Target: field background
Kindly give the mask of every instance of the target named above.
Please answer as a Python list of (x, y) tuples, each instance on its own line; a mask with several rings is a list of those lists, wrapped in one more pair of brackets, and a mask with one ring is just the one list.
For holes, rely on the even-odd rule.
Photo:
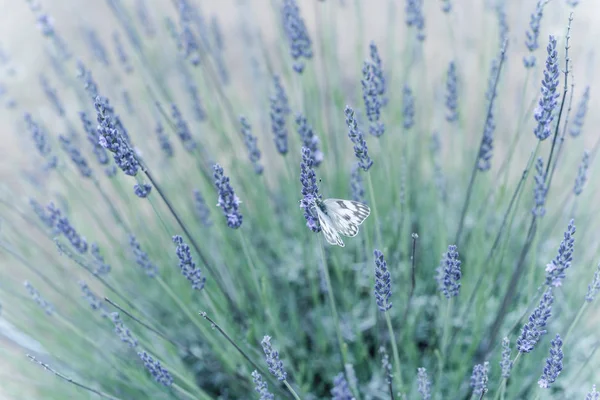
[[(36, 27), (33, 15), (24, 0), (0, 0), (0, 47), (11, 61), (0, 67), (0, 84), (7, 90), (0, 98), (0, 181), (18, 193), (20, 176), (14, 172), (28, 163), (31, 144), (21, 122), (21, 112), (28, 110), (46, 122), (49, 129), (63, 129), (60, 125), (53, 126), (51, 122), (55, 117), (38, 83), (38, 73), (48, 68), (44, 41)], [(495, 48), (496, 23), (491, 13), (484, 12), (485, 0), (457, 0), (451, 17), (453, 29), (449, 28), (447, 17), (439, 12), (439, 1), (426, 1), (427, 33), (425, 52), (428, 67), (439, 72), (428, 71), (428, 75), (441, 77), (431, 85), (440, 85), (447, 64), (435, 60), (447, 60), (454, 52), (468, 58), (459, 61), (469, 69), (461, 69), (462, 79), (467, 83), (464, 101), (478, 107), (481, 103), (482, 87), (468, 83), (470, 76), (478, 76), (475, 82), (486, 82), (478, 77), (487, 74), (487, 61)], [(402, 58), (402, 45), (407, 35), (404, 20), (404, 2), (398, 1), (395, 8), (389, 0), (370, 0), (362, 2), (361, 29), (356, 28), (357, 18), (350, 0), (345, 0), (346, 6), (335, 15), (340, 36), (344, 39), (338, 50), (348, 65), (356, 65), (358, 35), (361, 30), (364, 47), (371, 39), (379, 44), (385, 68), (392, 58)], [(240, 15), (237, 5), (244, 2), (252, 8), (252, 18), (256, 18), (267, 47), (276, 45), (279, 20), (268, 0), (206, 0), (199, 2), (206, 16), (215, 15), (221, 24), (227, 49), (226, 60), (232, 79), (232, 88), (242, 100), (248, 88), (247, 67), (242, 73), (235, 68), (244, 62), (244, 41), (239, 27)], [(593, 88), (586, 123), (587, 128), (600, 126), (600, 97), (595, 76), (600, 70), (597, 49), (600, 32), (600, 1), (583, 0), (574, 13), (571, 54), (577, 100), (586, 84)], [(116, 27), (115, 20), (103, 1), (79, 0), (46, 1), (40, 4), (53, 16), (55, 27), (69, 43), (74, 54), (84, 60), (92, 59), (82, 40), (70, 40), (81, 34), (81, 28), (88, 24), (100, 32), (107, 27)], [(508, 1), (507, 8), (511, 54), (512, 58), (507, 65), (507, 75), (500, 90), (513, 96), (515, 108), (520, 94), (521, 79), (512, 77), (523, 75), (523, 67), (515, 53), (525, 53), (524, 39), (530, 13), (535, 7), (536, 0)], [(552, 0), (542, 24), (541, 47), (547, 42), (546, 32), (564, 35), (569, 9), (564, 0)], [(0, 346), (4, 352), (14, 354), (23, 353), (22, 349), (6, 336), (15, 337), (9, 325), (0, 316)], [(315, 16), (319, 6), (318, 0), (298, 0), (311, 35), (318, 29)], [(149, 0), (151, 14), (161, 30), (160, 17), (176, 15), (169, 0)], [(19, 385), (19, 374), (0, 356), (0, 381)], [(498, 113), (498, 120), (515, 118), (518, 110), (510, 108), (510, 102), (502, 101), (503, 107)], [(504, 132), (498, 131), (494, 157), (500, 159), (508, 141), (502, 138)], [(597, 128), (588, 129), (590, 134), (585, 135), (586, 146), (591, 147), (598, 138)], [(350, 69), (337, 72), (350, 81), (356, 81), (360, 71)], [(488, 36), (490, 45), (487, 55), (481, 54), (481, 35)], [(470, 137), (479, 137), (481, 121), (473, 121)], [(66, 110), (77, 104), (75, 98), (62, 97)], [(523, 146), (518, 149), (520, 159), (528, 156), (531, 146)], [(396, 51), (391, 55), (387, 44), (395, 40)], [(534, 80), (530, 93), (536, 93), (540, 80)], [(15, 268), (0, 258), (1, 269)], [(454, 35), (454, 46), (448, 46), (447, 35)], [(539, 64), (546, 56), (541, 49), (537, 52)], [(10, 398), (2, 392), (4, 384), (0, 384), (0, 399)], [(108, 79), (99, 72), (94, 73), (98, 80)], [(554, 185), (571, 186), (572, 182), (558, 182)], [(531, 120), (525, 128), (531, 131), (533, 124)], [(561, 58), (564, 44), (559, 42)], [(9, 107), (14, 102), (17, 112)], [(173, 46), (166, 40), (164, 46)], [(24, 394), (22, 398), (33, 398)]]

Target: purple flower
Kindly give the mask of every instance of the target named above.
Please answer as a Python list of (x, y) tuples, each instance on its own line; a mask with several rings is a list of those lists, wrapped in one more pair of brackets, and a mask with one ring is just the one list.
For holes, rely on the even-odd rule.
[(571, 265), (575, 239), (574, 236), (576, 229), (573, 218), (571, 219), (560, 245), (556, 256), (546, 267), (546, 285), (554, 287), (558, 287), (562, 285), (562, 281), (566, 276), (565, 272)]
[(522, 328), (521, 334), (517, 340), (517, 351), (524, 353), (528, 353), (532, 351), (541, 338), (541, 336), (548, 332), (544, 329), (551, 314), (552, 306), (554, 299), (551, 288), (548, 288), (544, 294), (538, 306), (529, 317), (528, 321)]
[(192, 283), (192, 289), (201, 290), (205, 287), (206, 278), (202, 274), (200, 269), (196, 267), (196, 265), (192, 258), (190, 247), (184, 242), (182, 237), (178, 235), (172, 237), (173, 242), (177, 245), (176, 249), (176, 253), (179, 260), (179, 266), (183, 275)]
[(558, 54), (556, 50), (557, 41), (555, 37), (550, 35), (547, 49), (548, 55), (544, 72), (544, 77), (541, 88), (541, 96), (539, 100), (538, 105), (534, 112), (534, 117), (538, 124), (534, 131), (535, 136), (540, 140), (545, 140), (551, 135), (552, 127), (552, 123), (554, 119), (554, 111), (558, 104), (559, 94), (557, 90), (559, 83), (559, 77)]
[(439, 266), (437, 269), (437, 273), (436, 280), (437, 280), (439, 289), (448, 300), (452, 297), (458, 296), (461, 285), (461, 262), (458, 257), (457, 246), (455, 245), (450, 245), (447, 252), (443, 254), (443, 256)]
[(300, 206), (304, 211), (304, 216), (307, 222), (307, 226), (314, 232), (320, 232), (321, 230), (320, 224), (314, 208), (316, 203), (322, 199), (317, 185), (316, 175), (313, 166), (314, 161), (310, 149), (306, 147), (302, 147), (302, 157), (300, 177), (300, 181), (302, 185), (301, 193), (303, 197), (300, 202)]
[(214, 174), (214, 180), (218, 195), (218, 200), (217, 205), (222, 209), (223, 213), (226, 218), (228, 227), (235, 229), (239, 228), (242, 224), (243, 220), (243, 216), (239, 211), (239, 205), (241, 202), (235, 193), (229, 182), (229, 177), (225, 176), (223, 169), (220, 165), (216, 164), (213, 166)]
[(373, 164), (373, 160), (369, 157), (367, 144), (364, 138), (364, 134), (359, 129), (354, 110), (347, 105), (345, 109), (346, 122), (348, 129), (348, 135), (354, 146), (355, 155), (359, 162), (359, 166), (365, 171), (368, 171)]
[(551, 341), (551, 345), (549, 357), (547, 358), (545, 367), (541, 376), (538, 381), (538, 385), (542, 388), (549, 388), (551, 384), (555, 382), (558, 376), (563, 368), (563, 357), (562, 346), (563, 342), (559, 334), (557, 334), (554, 340)]

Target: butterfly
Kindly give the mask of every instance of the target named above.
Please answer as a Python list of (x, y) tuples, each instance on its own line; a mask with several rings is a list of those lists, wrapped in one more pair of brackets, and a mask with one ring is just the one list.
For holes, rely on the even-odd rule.
[(316, 199), (314, 205), (322, 231), (328, 243), (332, 245), (339, 245), (341, 248), (345, 246), (339, 234), (349, 237), (353, 237), (357, 235), (359, 230), (358, 226), (361, 225), (370, 214), (370, 208), (366, 205), (357, 201), (338, 199), (325, 199), (323, 201)]

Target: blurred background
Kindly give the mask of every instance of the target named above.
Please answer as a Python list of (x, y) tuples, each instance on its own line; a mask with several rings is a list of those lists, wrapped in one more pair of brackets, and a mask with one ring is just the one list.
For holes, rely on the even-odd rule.
[[(446, 15), (440, 11), (442, 1), (426, 1), (424, 6), (427, 17), (422, 54), (427, 71), (421, 75), (413, 72), (403, 75), (402, 62), (412, 55), (405, 44), (415, 33), (405, 27), (404, 1), (376, 0), (298, 0), (310, 33), (316, 38), (319, 32), (334, 29), (339, 39), (334, 50), (340, 58), (340, 70), (328, 70), (316, 49), (314, 65), (322, 72), (320, 80), (335, 75), (350, 92), (360, 85), (360, 65), (370, 41), (377, 42), (390, 82), (418, 80), (420, 104), (442, 104), (443, 86), (447, 65), (445, 60), (456, 58), (461, 67), (460, 72), (463, 106), (465, 110), (481, 108), (491, 58), (498, 52), (499, 15), (489, 11), (502, 3), (508, 34), (509, 57), (501, 84), (502, 107), (498, 109), (498, 121), (516, 120), (520, 114), (519, 106), (524, 103), (531, 109), (538, 97), (541, 68), (537, 68), (526, 91), (522, 90), (524, 70), (521, 60), (527, 53), (524, 36), (537, 0), (503, 1), (455, 0), (452, 14)], [(27, 194), (21, 171), (32, 171), (32, 146), (22, 118), (23, 112), (31, 112), (52, 134), (66, 133), (68, 127), (49, 102), (40, 83), (40, 74), (45, 74), (57, 87), (60, 80), (49, 58), (48, 41), (40, 34), (30, 2), (22, 0), (0, 0), (0, 182), (16, 196)], [(268, 112), (253, 100), (258, 89), (256, 82), (270, 75), (264, 65), (252, 65), (248, 51), (255, 55), (267, 54), (275, 71), (288, 64), (288, 60), (280, 58), (282, 44), (280, 22), (273, 0), (206, 0), (197, 2), (206, 19), (218, 21), (223, 37), (223, 62), (227, 66), (228, 80), (227, 93), (235, 93), (234, 108), (245, 105), (245, 112), (259, 120), (256, 131), (268, 130)], [(133, 80), (110, 71), (119, 64), (112, 45), (112, 32), (118, 32), (125, 43), (125, 35), (105, 1), (35, 1), (52, 19), (52, 24), (65, 40), (74, 56), (91, 68), (99, 85), (121, 109), (127, 105), (122, 92), (144, 94), (144, 79)], [(579, 159), (584, 148), (592, 149), (598, 142), (600, 91), (594, 77), (600, 69), (597, 46), (600, 35), (600, 1), (584, 0), (574, 7), (566, 0), (550, 0), (544, 15), (537, 58), (539, 65), (543, 63), (548, 34), (557, 34), (562, 55), (569, 13), (573, 11), (574, 19), (571, 34), (572, 81), (577, 102), (587, 85), (592, 88), (586, 123), (588, 132), (577, 145), (567, 150), (565, 157)], [(23, 347), (35, 348), (37, 344), (21, 334), (0, 315), (0, 399), (14, 399), (5, 390), (7, 386), (26, 388), (26, 380), (20, 380), (21, 368), (15, 368), (11, 360), (22, 356)], [(177, 20), (177, 10), (170, 0), (123, 0), (129, 10), (137, 10), (143, 2), (154, 30), (158, 32), (152, 43), (152, 58), (172, 57), (176, 49), (167, 32), (166, 17)], [(499, 124), (494, 157), (503, 158), (509, 150), (515, 124)], [(530, 118), (521, 129), (528, 134), (515, 150), (515, 159), (526, 160), (532, 149), (534, 120)], [(153, 120), (155, 111), (150, 100), (131, 96), (139, 120)], [(478, 140), (484, 115), (464, 121), (461, 129), (468, 140)], [(92, 30), (104, 40), (107, 47), (106, 60), (91, 50), (90, 41)], [(73, 91), (63, 91), (60, 96), (66, 110), (77, 110), (81, 101)], [(174, 70), (163, 69), (160, 77), (177, 91), (184, 91)], [(571, 190), (572, 179), (558, 177), (555, 184), (562, 190)], [(5, 272), (20, 266), (0, 256), (1, 267)], [(442, 118), (431, 118), (429, 129), (443, 129)], [(399, 98), (403, 86), (398, 84), (387, 89)], [(24, 394), (18, 399), (43, 398), (43, 394)], [(446, 150), (444, 155), (451, 163), (456, 154)], [(513, 168), (510, 175), (517, 178), (521, 173), (521, 168)], [(340, 115), (339, 135), (346, 135)], [(211, 94), (205, 94), (203, 102), (212, 102)], [(234, 155), (231, 149), (224, 147), (220, 151)], [(429, 140), (429, 132), (422, 132), (424, 140)], [(401, 113), (399, 108), (390, 112)], [(133, 117), (124, 115), (125, 121)]]

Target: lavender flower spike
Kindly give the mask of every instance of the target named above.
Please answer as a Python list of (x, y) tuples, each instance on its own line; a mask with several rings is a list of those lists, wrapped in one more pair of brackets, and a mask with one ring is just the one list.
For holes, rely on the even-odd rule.
[(310, 149), (313, 160), (313, 164), (315, 168), (319, 166), (323, 160), (324, 157), (323, 154), (319, 148), (319, 139), (316, 135), (313, 129), (309, 124), (307, 118), (303, 114), (299, 113), (296, 116), (297, 130), (302, 142), (302, 145)]
[(511, 357), (511, 353), (510, 342), (508, 337), (504, 337), (502, 341), (502, 355), (500, 364), (501, 368), (501, 377), (508, 379), (510, 375), (513, 364)]
[(417, 384), (418, 388), (418, 392), (420, 393), (422, 400), (430, 400), (431, 396), (431, 382), (428, 377), (427, 372), (425, 368), (418, 368)]
[(365, 191), (363, 183), (363, 179), (358, 164), (356, 164), (352, 167), (350, 183), (351, 191), (351, 196), (352, 200), (363, 203), (366, 203), (365, 196)]
[(366, 114), (370, 122), (369, 129), (370, 134), (376, 137), (379, 137), (383, 135), (385, 129), (384, 124), (380, 122), (380, 110), (383, 105), (382, 100), (379, 95), (379, 89), (375, 74), (375, 66), (368, 61), (365, 61), (362, 69), (363, 77), (361, 81), (363, 95), (363, 99), (365, 104)]
[(551, 341), (550, 354), (546, 361), (546, 364), (540, 379), (539, 378), (538, 385), (542, 388), (549, 388), (551, 384), (555, 382), (558, 376), (563, 368), (563, 357), (562, 346), (563, 342), (559, 334), (557, 334), (554, 340)]
[(377, 250), (374, 250), (375, 264), (375, 289), (374, 291), (377, 305), (380, 311), (385, 312), (392, 308), (392, 304), (389, 300), (391, 295), (391, 276), (387, 268), (387, 264), (381, 251)]
[(213, 166), (214, 174), (214, 180), (218, 195), (218, 199), (217, 206), (221, 207), (226, 218), (228, 227), (235, 229), (239, 228), (242, 225), (243, 219), (242, 215), (239, 211), (239, 205), (241, 202), (235, 193), (229, 182), (229, 177), (225, 176), (223, 169), (220, 165), (216, 164)]
[(254, 168), (256, 174), (261, 175), (264, 169), (260, 162), (261, 153), (258, 148), (257, 141), (257, 137), (252, 134), (251, 126), (248, 120), (244, 117), (240, 115), (239, 119), (241, 126), (241, 131), (244, 138), (244, 142), (248, 151), (250, 160)]
[(589, 166), (589, 161), (590, 156), (588, 151), (585, 151), (583, 156), (582, 161), (579, 167), (578, 174), (576, 178), (574, 188), (574, 192), (575, 196), (579, 196), (582, 192), (584, 187), (587, 180), (587, 174)]
[(537, 107), (534, 112), (534, 117), (538, 124), (534, 131), (535, 136), (539, 140), (545, 140), (551, 135), (552, 127), (552, 123), (554, 119), (554, 111), (558, 104), (557, 100), (559, 96), (557, 89), (559, 84), (559, 77), (558, 54), (556, 50), (557, 41), (555, 37), (550, 35), (547, 50), (548, 56), (546, 62), (546, 67), (544, 71), (544, 79), (542, 80), (541, 95)]
[(423, 0), (406, 0), (405, 13), (406, 11), (406, 24), (410, 27), (414, 26), (417, 30), (417, 38), (420, 42), (425, 40), (425, 32), (424, 34), (425, 23), (423, 11)]
[(137, 354), (143, 362), (146, 368), (157, 382), (167, 387), (173, 386), (173, 379), (170, 373), (166, 369), (162, 367), (161, 363), (157, 360), (156, 360), (145, 351), (141, 351)]
[(155, 264), (150, 261), (148, 254), (141, 249), (141, 246), (134, 235), (131, 234), (129, 237), (129, 244), (133, 255), (138, 266), (142, 268), (148, 277), (155, 277), (158, 273), (158, 268)]
[(288, 99), (280, 80), (279, 76), (274, 76), (274, 93), (270, 98), (270, 116), (272, 129), (277, 150), (280, 154), (285, 155), (288, 151), (288, 132), (286, 126), (286, 118), (290, 111)]
[(551, 314), (552, 306), (554, 299), (551, 288), (548, 288), (544, 294), (538, 306), (529, 317), (528, 321), (522, 328), (521, 334), (517, 340), (517, 350), (522, 353), (527, 353), (531, 352), (542, 336), (548, 332), (544, 329)]
[(450, 61), (447, 73), (446, 86), (446, 95), (445, 102), (447, 109), (446, 121), (450, 122), (454, 122), (458, 121), (458, 78), (456, 68), (456, 64)]
[(274, 350), (271, 343), (271, 336), (265, 336), (261, 342), (262, 347), (265, 354), (266, 360), (268, 367), (270, 373), (274, 375), (277, 379), (281, 381), (285, 381), (287, 377), (287, 373), (285, 371), (283, 366), (283, 362), (279, 359), (279, 355), (278, 351)]
[(175, 104), (171, 104), (172, 117), (175, 121), (176, 127), (176, 132), (180, 139), (184, 147), (188, 152), (192, 152), (197, 146), (197, 144), (194, 140), (191, 134), (189, 127), (187, 123), (183, 117), (179, 109)]
[(322, 200), (317, 184), (316, 175), (313, 168), (314, 160), (311, 152), (309, 148), (303, 146), (302, 151), (302, 159), (300, 177), (300, 181), (302, 185), (301, 193), (303, 197), (300, 202), (300, 206), (304, 211), (304, 216), (307, 222), (307, 226), (314, 232), (320, 232), (321, 229), (319, 221), (315, 211), (314, 212), (315, 202)]
[(51, 303), (45, 300), (35, 288), (27, 281), (25, 280), (24, 285), (28, 292), (36, 303), (43, 309), (46, 314), (50, 316), (54, 313), (54, 308)]
[(363, 133), (359, 129), (354, 110), (347, 105), (345, 109), (346, 123), (349, 129), (348, 135), (350, 139), (354, 144), (354, 149), (355, 155), (359, 161), (359, 165), (364, 171), (368, 171), (373, 164), (372, 160), (368, 154), (368, 148)]
[(446, 298), (449, 299), (458, 295), (461, 285), (461, 262), (458, 257), (457, 246), (455, 245), (450, 245), (447, 252), (443, 254), (443, 256), (439, 266), (437, 269), (437, 274), (436, 279), (438, 283), (439, 290), (443, 293)]
[(62, 215), (61, 211), (51, 202), (47, 207), (48, 213), (56, 232), (64, 235), (71, 244), (79, 253), (84, 254), (88, 251), (88, 244), (84, 237), (80, 236), (70, 223), (68, 219)]
[(59, 141), (63, 149), (69, 156), (71, 160), (78, 170), (82, 176), (88, 178), (92, 176), (92, 171), (88, 164), (86, 159), (83, 156), (80, 151), (71, 141), (68, 137), (63, 135), (59, 135)]
[(370, 46), (370, 62), (372, 66), (373, 79), (377, 90), (377, 93), (380, 98), (383, 107), (387, 104), (387, 98), (385, 97), (386, 89), (386, 81), (383, 72), (382, 61), (379, 55), (378, 49), (375, 43), (371, 41)]
[(600, 400), (600, 392), (596, 391), (596, 385), (593, 385), (592, 387), (592, 391), (587, 394), (585, 398), (585, 400)]
[(259, 400), (274, 400), (274, 395), (268, 391), (268, 385), (266, 381), (262, 377), (260, 373), (255, 369), (252, 373), (253, 380), (255, 387), (255, 391), (260, 395)]
[(526, 68), (530, 68), (534, 67), (536, 63), (536, 57), (532, 54), (539, 46), (538, 42), (540, 26), (540, 22), (543, 15), (543, 7), (546, 1), (547, 0), (538, 0), (535, 11), (531, 14), (530, 21), (530, 30), (526, 32), (526, 39), (525, 43), (530, 53), (530, 55), (524, 57), (523, 61)]
[(589, 101), (590, 87), (588, 86), (585, 90), (583, 95), (578, 105), (576, 114), (572, 123), (572, 126), (570, 130), (570, 135), (575, 138), (581, 134), (584, 123), (585, 117), (587, 113), (588, 105)]
[(90, 252), (92, 256), (93, 260), (93, 267), (94, 267), (93, 271), (94, 275), (105, 275), (109, 273), (111, 269), (111, 266), (105, 262), (104, 257), (100, 253), (100, 249), (96, 243), (92, 243), (90, 247)]
[(150, 184), (145, 183), (143, 184), (135, 184), (134, 187), (134, 193), (137, 197), (142, 198), (146, 198), (150, 194), (152, 187)]
[(403, 123), (404, 129), (408, 130), (414, 126), (415, 110), (414, 98), (413, 93), (410, 87), (405, 84), (403, 88), (403, 97), (402, 101), (403, 105)]
[(201, 223), (206, 227), (212, 226), (212, 222), (210, 216), (210, 210), (209, 210), (205, 200), (200, 191), (195, 188), (193, 192), (195, 211), (197, 216)]
[(588, 290), (586, 294), (585, 300), (590, 303), (594, 300), (596, 295), (600, 292), (600, 263), (599, 263), (594, 274), (592, 281), (588, 286)]
[(114, 312), (109, 315), (115, 327), (114, 331), (119, 337), (121, 341), (125, 343), (131, 348), (137, 348), (138, 342), (131, 332), (123, 323), (118, 312)]
[(354, 398), (351, 391), (347, 381), (344, 375), (345, 374), (341, 372), (334, 377), (333, 386), (331, 390), (331, 400), (353, 400)]
[(473, 395), (480, 396), (488, 391), (487, 385), (488, 381), (488, 374), (489, 364), (487, 361), (482, 364), (477, 364), (473, 369), (472, 375), (470, 381), (470, 385), (473, 390)]
[(177, 245), (176, 249), (176, 253), (179, 260), (179, 266), (183, 275), (192, 283), (192, 289), (201, 290), (205, 287), (206, 278), (202, 274), (200, 269), (196, 267), (191, 255), (190, 247), (184, 242), (182, 237), (178, 235), (172, 237), (173, 242)]
[(311, 42), (304, 22), (300, 14), (300, 11), (296, 0), (284, 0), (281, 14), (285, 33), (289, 42), (290, 50), (290, 54), (294, 60), (293, 69), (300, 75), (303, 71), (305, 66), (302, 58), (308, 60), (312, 58), (312, 53)]
[(532, 210), (533, 215), (537, 217), (541, 217), (545, 215), (545, 206), (547, 190), (546, 175), (542, 158), (538, 157), (535, 168), (536, 168), (536, 172), (534, 190), (534, 202), (535, 204)]
[(556, 287), (562, 286), (562, 280), (566, 277), (565, 272), (571, 265), (575, 239), (573, 237), (576, 231), (576, 229), (573, 218), (571, 219), (560, 245), (556, 256), (546, 267), (546, 285)]

